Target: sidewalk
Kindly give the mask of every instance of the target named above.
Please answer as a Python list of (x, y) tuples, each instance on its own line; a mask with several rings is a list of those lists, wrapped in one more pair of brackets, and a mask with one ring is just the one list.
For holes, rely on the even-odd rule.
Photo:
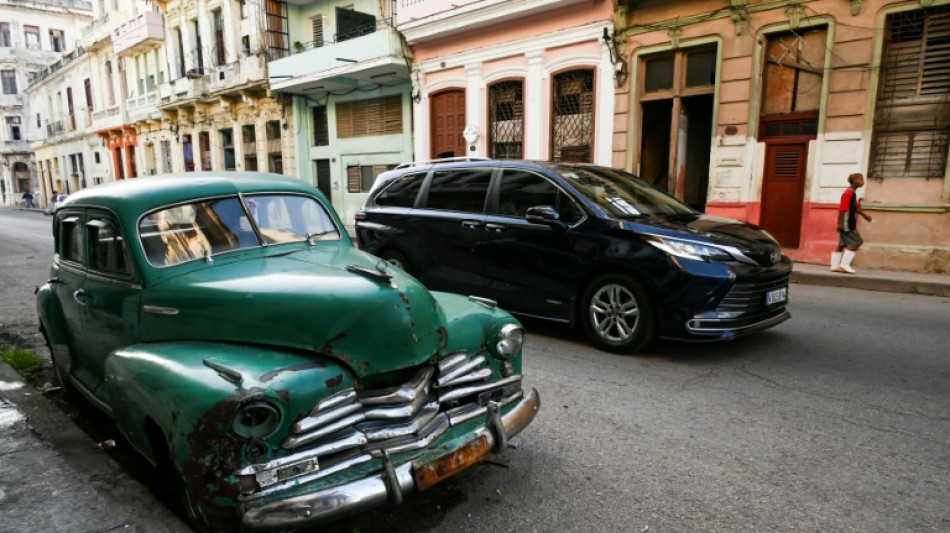
[(143, 486), (125, 471), (107, 454), (99, 450), (96, 443), (80, 427), (58, 410), (36, 389), (26, 384), (5, 361), (0, 360), (0, 514), (3, 518), (0, 530), (13, 533), (70, 531), (79, 533), (108, 532), (139, 533), (184, 533), (192, 530), (161, 503)]
[(886, 292), (921, 294), (950, 297), (950, 274), (936, 274), (861, 268), (856, 266), (857, 274), (851, 274), (830, 272), (829, 266), (796, 262), (793, 266), (793, 270), (790, 281), (793, 283), (861, 289)]

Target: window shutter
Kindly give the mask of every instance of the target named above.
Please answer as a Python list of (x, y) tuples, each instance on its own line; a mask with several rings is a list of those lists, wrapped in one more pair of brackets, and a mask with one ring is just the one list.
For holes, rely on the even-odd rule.
[(361, 168), (357, 165), (349, 165), (347, 168), (347, 191), (351, 193), (359, 193), (361, 184)]
[(311, 20), (312, 28), (312, 39), (314, 47), (319, 47), (323, 46), (324, 42), (323, 15), (321, 15)]
[(339, 103), (336, 107), (337, 115), (337, 136), (341, 138), (367, 136), (385, 135), (402, 133), (403, 129), (402, 116), (402, 95), (393, 95), (386, 97)]

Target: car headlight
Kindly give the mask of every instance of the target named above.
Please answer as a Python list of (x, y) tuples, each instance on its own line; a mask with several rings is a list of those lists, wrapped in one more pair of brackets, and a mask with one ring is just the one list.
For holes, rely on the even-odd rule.
[(265, 438), (273, 434), (279, 426), (280, 414), (276, 407), (266, 401), (257, 401), (243, 404), (238, 410), (232, 423), (232, 429), (240, 437), (251, 439)]
[(494, 354), (501, 359), (509, 359), (518, 353), (522, 348), (524, 341), (524, 329), (516, 324), (509, 323), (500, 329), (496, 338)]
[(707, 261), (714, 260), (731, 260), (735, 258), (722, 248), (693, 241), (657, 236), (647, 236), (647, 242), (673, 256), (697, 260)]

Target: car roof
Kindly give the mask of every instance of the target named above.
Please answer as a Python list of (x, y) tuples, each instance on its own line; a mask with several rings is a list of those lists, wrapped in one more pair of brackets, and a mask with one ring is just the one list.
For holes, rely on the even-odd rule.
[(62, 207), (81, 205), (105, 207), (121, 215), (137, 215), (153, 208), (200, 198), (233, 195), (239, 193), (274, 192), (304, 193), (314, 195), (320, 195), (314, 187), (298, 179), (278, 174), (251, 172), (190, 172), (129, 179), (96, 186), (81, 190), (68, 196)]

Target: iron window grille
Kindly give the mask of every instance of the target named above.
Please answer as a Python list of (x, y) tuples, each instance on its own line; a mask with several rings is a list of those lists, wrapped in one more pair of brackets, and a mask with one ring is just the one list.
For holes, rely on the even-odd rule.
[(524, 119), (523, 84), (521, 80), (499, 82), (489, 88), (489, 135), (490, 157), (497, 159), (514, 158), (523, 158), (523, 123)]
[(552, 149), (552, 159), (556, 161), (592, 162), (593, 120), (594, 114), (593, 69), (578, 69), (554, 75), (552, 123), (551, 127)]

